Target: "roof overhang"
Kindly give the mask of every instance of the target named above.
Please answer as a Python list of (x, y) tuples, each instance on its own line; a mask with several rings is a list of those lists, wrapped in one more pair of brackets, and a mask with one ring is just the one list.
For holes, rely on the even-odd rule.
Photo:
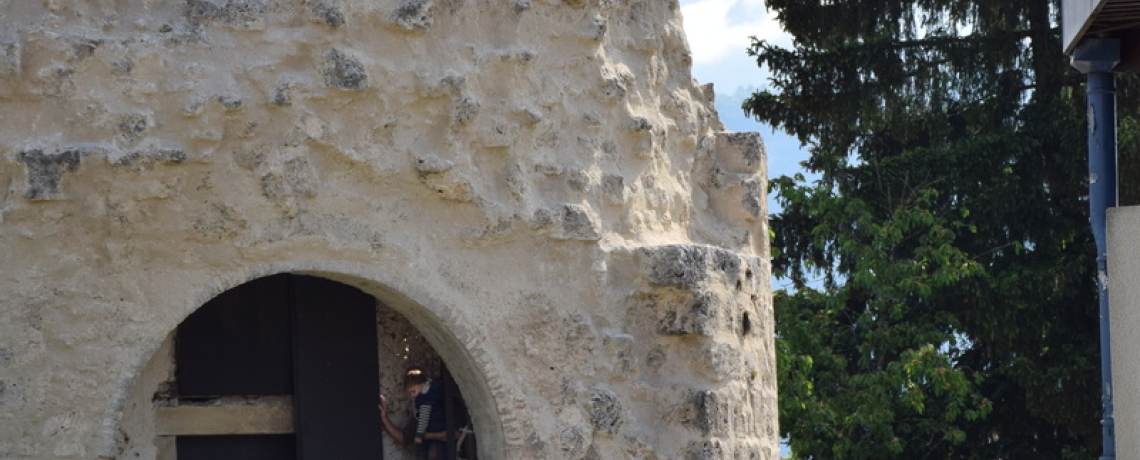
[(1140, 0), (1062, 0), (1063, 41), (1065, 53), (1069, 55), (1081, 40), (1088, 37), (1105, 38), (1117, 38), (1123, 35), (1136, 33), (1140, 28)]
[(1062, 0), (1063, 41), (1065, 53), (1070, 54), (1076, 45), (1085, 35), (1089, 28), (1095, 20), (1098, 13), (1109, 0)]

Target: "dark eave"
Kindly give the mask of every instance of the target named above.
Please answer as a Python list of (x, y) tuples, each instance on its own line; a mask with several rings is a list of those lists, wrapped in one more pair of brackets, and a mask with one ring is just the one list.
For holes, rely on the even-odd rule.
[(1085, 33), (1086, 36), (1111, 36), (1124, 31), (1135, 31), (1140, 29), (1140, 1), (1134, 0), (1108, 0), (1095, 15)]
[(1065, 53), (1071, 55), (1075, 47), (1085, 38), (1119, 39), (1121, 60), (1117, 70), (1126, 71), (1140, 71), (1140, 0), (1062, 0), (1062, 16)]
[(1086, 38), (1118, 38), (1140, 31), (1140, 0), (1062, 0), (1063, 45), (1066, 54), (1070, 54), (1079, 42)]

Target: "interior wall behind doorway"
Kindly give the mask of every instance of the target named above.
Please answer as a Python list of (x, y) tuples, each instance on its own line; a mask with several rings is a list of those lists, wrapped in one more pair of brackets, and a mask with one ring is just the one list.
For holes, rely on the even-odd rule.
[[(402, 377), (405, 370), (412, 365), (425, 367), (432, 376), (440, 376), (443, 369), (443, 362), (439, 355), (418, 330), (402, 315), (382, 303), (378, 303), (377, 312), (378, 339), (380, 370), (380, 392), (388, 397), (392, 421), (398, 425), (407, 422), (412, 406), (410, 400), (403, 390)], [(385, 434), (383, 444), (386, 460), (415, 460), (414, 451), (397, 445)]]

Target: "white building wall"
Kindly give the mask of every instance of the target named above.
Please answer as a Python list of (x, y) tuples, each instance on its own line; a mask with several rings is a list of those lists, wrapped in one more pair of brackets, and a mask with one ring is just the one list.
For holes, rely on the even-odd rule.
[(1117, 460), (1140, 460), (1140, 352), (1140, 269), (1140, 206), (1111, 208), (1108, 215), (1109, 259), (1109, 282), (1112, 350), (1114, 410), (1117, 450)]

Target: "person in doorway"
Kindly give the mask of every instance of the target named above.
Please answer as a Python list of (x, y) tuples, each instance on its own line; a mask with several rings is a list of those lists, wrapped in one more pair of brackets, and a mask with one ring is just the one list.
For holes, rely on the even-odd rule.
[(403, 381), (404, 389), (412, 400), (414, 417), (406, 423), (404, 429), (398, 429), (390, 420), (388, 414), (387, 399), (381, 394), (379, 407), (384, 428), (388, 435), (399, 445), (415, 445), (417, 460), (444, 460), (446, 453), (446, 423), (442, 383), (429, 379), (425, 370), (420, 367), (413, 366), (406, 370)]

